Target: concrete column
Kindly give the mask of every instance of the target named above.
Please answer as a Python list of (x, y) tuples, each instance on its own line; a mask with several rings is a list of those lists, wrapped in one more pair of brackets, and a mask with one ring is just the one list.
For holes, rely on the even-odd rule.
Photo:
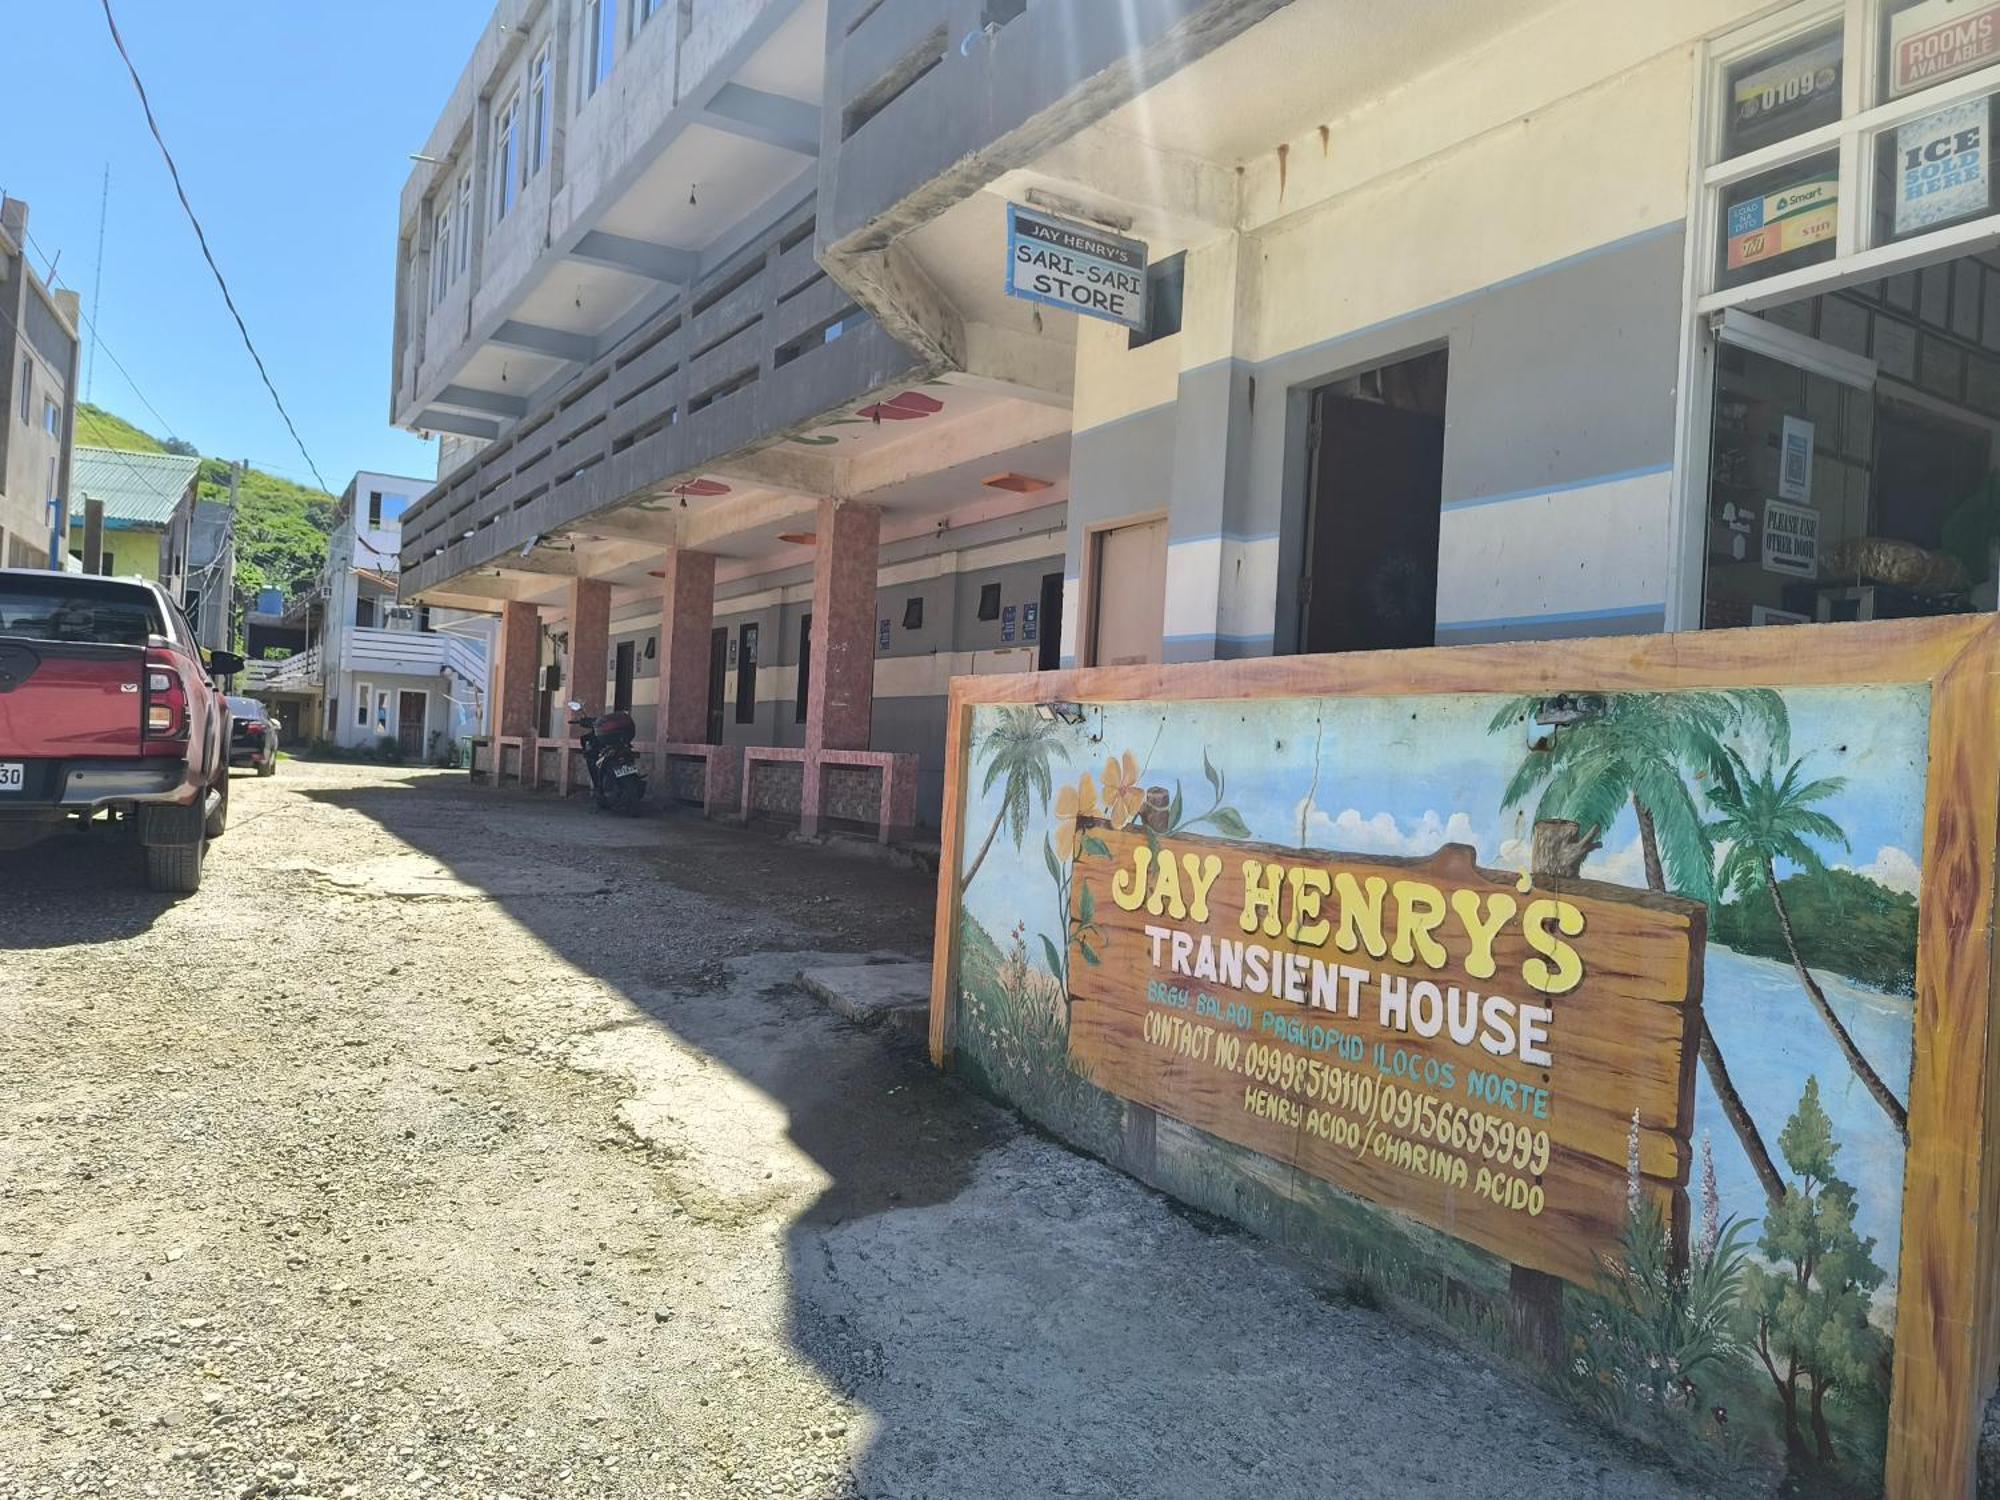
[(806, 745), (809, 754), (824, 749), (856, 750), (869, 748), (872, 718), (880, 516), (875, 508), (828, 499), (819, 502), (814, 570), (811, 680), (808, 691)]
[(607, 581), (578, 578), (570, 586), (569, 682), (565, 696), (581, 702), (585, 711), (595, 716), (606, 708), (607, 670), (606, 663), (609, 650), (610, 586)]
[(708, 741), (709, 676), (716, 556), (675, 547), (669, 550), (662, 572), (661, 619), (657, 650), (660, 678), (660, 693), (655, 737), (661, 741), (696, 744)]
[(539, 646), (539, 616), (534, 604), (512, 600), (501, 607), (499, 641), (499, 664), (495, 710), (495, 734), (499, 737), (528, 737), (534, 734)]

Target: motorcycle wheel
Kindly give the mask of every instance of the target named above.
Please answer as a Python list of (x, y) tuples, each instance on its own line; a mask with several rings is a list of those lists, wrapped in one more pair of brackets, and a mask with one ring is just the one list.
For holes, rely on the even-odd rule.
[(645, 789), (645, 780), (642, 776), (614, 777), (611, 789), (609, 807), (614, 811), (627, 816), (636, 816), (641, 812)]

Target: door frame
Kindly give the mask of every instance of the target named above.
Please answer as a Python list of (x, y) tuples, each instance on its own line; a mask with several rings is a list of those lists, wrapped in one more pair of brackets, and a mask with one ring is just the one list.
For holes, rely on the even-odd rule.
[[(1171, 548), (1171, 511), (1168, 506), (1086, 524), (1084, 528), (1079, 596), (1082, 617), (1078, 621), (1078, 666), (1096, 665), (1100, 593), (1098, 585), (1105, 536), (1112, 532), (1156, 522), (1168, 523), (1167, 546)], [(1164, 595), (1163, 591), (1161, 629), (1164, 649)]]

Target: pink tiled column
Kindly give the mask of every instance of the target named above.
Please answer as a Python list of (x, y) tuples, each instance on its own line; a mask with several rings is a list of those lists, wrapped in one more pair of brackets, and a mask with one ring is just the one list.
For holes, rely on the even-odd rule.
[(539, 618), (535, 605), (514, 600), (502, 605), (499, 643), (500, 661), (494, 719), (496, 737), (527, 737), (534, 733), (539, 644)]
[(606, 581), (578, 578), (571, 583), (569, 597), (569, 680), (567, 696), (583, 703), (585, 711), (594, 715), (602, 712), (606, 705), (609, 645), (610, 585)]
[(663, 570), (662, 611), (657, 654), (660, 666), (660, 700), (655, 735), (659, 741), (702, 743), (708, 741), (709, 680), (716, 558), (713, 554), (674, 548), (669, 550)]
[(801, 827), (807, 837), (819, 834), (823, 771), (819, 756), (825, 750), (858, 750), (870, 748), (876, 637), (876, 587), (879, 562), (880, 514), (875, 508), (826, 498), (819, 503), (816, 532), (810, 679), (808, 689)]

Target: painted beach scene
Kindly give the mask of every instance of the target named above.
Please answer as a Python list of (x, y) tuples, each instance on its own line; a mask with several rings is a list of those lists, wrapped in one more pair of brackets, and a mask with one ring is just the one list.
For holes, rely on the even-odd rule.
[(978, 1085), (1063, 1137), (1183, 1199), (1305, 1253), (1341, 1295), (1389, 1304), (1524, 1370), (1600, 1421), (1653, 1443), (1717, 1482), (1788, 1475), (1814, 1495), (1880, 1495), (1887, 1435), (1907, 1141), (1929, 702), (1922, 685), (1607, 694), (1559, 704), (1494, 694), (1082, 704), (1065, 717), (1015, 705), (974, 708), (965, 771), (953, 1033), (958, 1063)]

